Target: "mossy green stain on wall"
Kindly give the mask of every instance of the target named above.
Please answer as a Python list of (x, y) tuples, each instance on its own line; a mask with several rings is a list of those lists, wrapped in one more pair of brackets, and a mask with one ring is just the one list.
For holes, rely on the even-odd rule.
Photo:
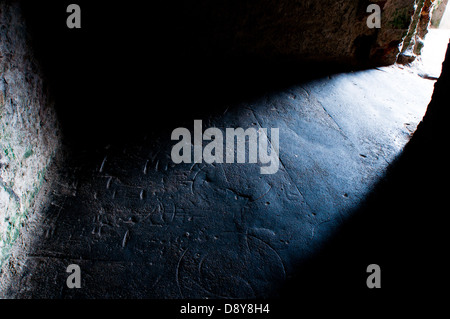
[(4, 152), (5, 156), (13, 160), (17, 159), (16, 158), (13, 148), (10, 144), (6, 144), (8, 145), (4, 148)]
[(26, 159), (30, 157), (34, 153), (32, 149), (31, 148), (27, 150), (24, 155), (24, 159)]
[[(31, 192), (27, 192), (22, 200), (16, 199), (16, 208), (15, 206), (16, 213), (6, 217), (4, 221), (7, 223), (6, 231), (2, 238), (0, 238), (0, 268), (9, 258), (11, 253), (11, 249), (13, 245), (16, 241), (19, 236), (21, 228), (28, 217), (33, 205), (34, 201), (40, 190), (44, 181), (44, 177), (47, 169), (44, 169), (38, 172), (37, 181)], [(11, 195), (12, 190), (5, 186), (2, 188), (13, 197), (18, 195)], [(21, 202), (26, 203), (22, 206)]]
[[(16, 1), (0, 1), (0, 138), (0, 266), (4, 265), (10, 254), (14, 243), (21, 233), (21, 229), (33, 212), (38, 196), (43, 184), (46, 170), (60, 145), (56, 115), (54, 111), (52, 100), (47, 95), (44, 82), (29, 45), (29, 37), (21, 13), (20, 4)], [(8, 270), (4, 266), (1, 270)]]

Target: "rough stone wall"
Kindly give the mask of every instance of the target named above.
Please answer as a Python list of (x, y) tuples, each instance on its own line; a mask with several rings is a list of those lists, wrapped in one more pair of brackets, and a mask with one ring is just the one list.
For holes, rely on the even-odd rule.
[(445, 12), (446, 8), (447, 8), (448, 0), (435, 0), (436, 3), (432, 12), (431, 22), (431, 26), (434, 28), (439, 28), (440, 24)]
[(415, 0), (388, 0), (386, 1), (372, 1), (379, 4), (383, 8), (382, 19), (382, 25), (377, 35), (375, 45), (371, 50), (371, 54), (369, 58), (372, 64), (377, 65), (389, 65), (395, 63), (400, 52), (401, 46), (404, 39), (408, 32), (415, 9)]
[(425, 0), (421, 11), (419, 20), (417, 25), (417, 29), (415, 37), (414, 53), (419, 56), (424, 45), (424, 41), (425, 37), (428, 32), (428, 28), (430, 24), (432, 12), (434, 5), (435, 0)]
[(1, 1), (0, 6), (0, 267), (8, 257), (12, 245), (18, 236), (21, 226), (33, 208), (34, 200), (38, 193), (43, 182), (47, 167), (59, 146), (57, 121), (43, 81), (28, 44), (27, 35), (18, 3), (14, 1)]
[(416, 0), (415, 12), (412, 18), (408, 32), (403, 42), (401, 53), (398, 57), (397, 62), (403, 64), (411, 63), (415, 60), (417, 56), (421, 54), (421, 51), (424, 45), (424, 40), (431, 22), (433, 9), (437, 1), (435, 0)]
[[(353, 65), (387, 65), (395, 63), (401, 43), (407, 32), (415, 9), (415, 0), (360, 0), (356, 1), (344, 0), (326, 0), (322, 1), (310, 0), (289, 0), (229, 1), (218, 3), (214, 1), (203, 0), (188, 4), (176, 18), (187, 22), (182, 24), (183, 28), (179, 33), (185, 41), (179, 48), (191, 47), (196, 49), (204, 43), (216, 45), (215, 50), (231, 54), (245, 54), (269, 57), (289, 57), (295, 60), (307, 61), (334, 62)], [(368, 16), (367, 7), (373, 3), (380, 5), (382, 12), (382, 29), (370, 29), (367, 25)], [(187, 27), (189, 21), (196, 21), (193, 27)], [(198, 41), (191, 41), (200, 35)]]

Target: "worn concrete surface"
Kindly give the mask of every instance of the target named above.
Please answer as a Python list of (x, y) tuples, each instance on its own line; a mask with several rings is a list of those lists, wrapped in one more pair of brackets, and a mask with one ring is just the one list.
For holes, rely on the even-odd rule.
[[(173, 127), (123, 142), (116, 142), (94, 150), (78, 151), (58, 167), (63, 177), (53, 192), (52, 204), (23, 235), (22, 242), (28, 242), (28, 249), (17, 254), (17, 272), (2, 275), (2, 297), (45, 298), (246, 298), (277, 296), (281, 285), (295, 272), (296, 265), (308, 259), (349, 217), (407, 143), (424, 114), (432, 93), (434, 81), (423, 79), (410, 70), (393, 66), (352, 73), (337, 74), (298, 84), (225, 107), (217, 114), (203, 117), (203, 127), (280, 128), (280, 169), (275, 175), (261, 175), (257, 164), (173, 164), (170, 158), (171, 147), (170, 134)], [(82, 272), (82, 289), (66, 288), (66, 266), (74, 263), (80, 265)], [(193, 130), (193, 118), (186, 118), (185, 127)]]

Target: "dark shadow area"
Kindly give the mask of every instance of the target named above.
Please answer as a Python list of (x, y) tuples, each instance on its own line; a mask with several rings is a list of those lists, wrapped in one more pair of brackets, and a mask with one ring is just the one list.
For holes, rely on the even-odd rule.
[(140, 9), (140, 5), (118, 5), (114, 3), (78, 1), (82, 9), (82, 29), (70, 29), (66, 28), (66, 8), (70, 1), (23, 1), (23, 8), (35, 50), (56, 101), (57, 110), (67, 142), (74, 146), (83, 148), (120, 140), (132, 140), (135, 136), (169, 127), (176, 127), (187, 118), (191, 120), (209, 114), (220, 113), (231, 103), (244, 100), (297, 83), (350, 69), (348, 65), (329, 62), (303, 62), (285, 55), (265, 57), (260, 51), (253, 54), (238, 52), (229, 53), (227, 45), (231, 45), (227, 39), (203, 39), (202, 29), (209, 30), (205, 21), (186, 21), (181, 7), (173, 10), (179, 3), (156, 3)]
[[(350, 218), (314, 257), (298, 268), (297, 274), (284, 288), (283, 296), (289, 298), (301, 296), (313, 299), (319, 295), (352, 302), (366, 302), (376, 308), (387, 303), (408, 302), (409, 307), (421, 307), (431, 298), (437, 302), (440, 298), (436, 287), (446, 285), (445, 237), (447, 197), (445, 176), (449, 173), (444, 159), (446, 140), (446, 122), (449, 116), (450, 86), (450, 50), (448, 50), (442, 74), (435, 86), (435, 90), (424, 119), (402, 153), (389, 168), (385, 176)], [(365, 270), (369, 264), (379, 264), (382, 270), (382, 289), (367, 289), (366, 280), (369, 275)]]

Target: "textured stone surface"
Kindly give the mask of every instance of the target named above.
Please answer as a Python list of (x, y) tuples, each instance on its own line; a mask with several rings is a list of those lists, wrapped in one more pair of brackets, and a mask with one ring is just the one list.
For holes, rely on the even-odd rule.
[(17, 3), (1, 2), (0, 7), (0, 266), (7, 257), (11, 246), (17, 237), (21, 226), (24, 222), (27, 215), (33, 208), (34, 200), (38, 193), (49, 163), (58, 145), (56, 118), (36, 63), (33, 59), (28, 43), (26, 29)]
[[(346, 74), (339, 74), (300, 84), (225, 108), (218, 114), (203, 118), (203, 127), (280, 127), (280, 170), (275, 175), (261, 175), (257, 164), (173, 164), (170, 158), (170, 130), (150, 133), (138, 139), (112, 143), (102, 148), (79, 153), (66, 166), (66, 172), (39, 227), (35, 228), (35, 239), (24, 261), (24, 272), (11, 277), (3, 292), (5, 297), (90, 298), (245, 298), (277, 296), (280, 286), (295, 272), (296, 266), (311, 257), (349, 217), (400, 152), (424, 114), (431, 95), (433, 82), (393, 67)], [(71, 290), (66, 287), (66, 267), (74, 262), (82, 268), (82, 289)], [(192, 129), (193, 119), (186, 119), (185, 127)]]
[(450, 12), (449, 10), (445, 10), (444, 15), (443, 15), (439, 25), (439, 28), (446, 29), (450, 29)]
[(415, 11), (411, 21), (407, 35), (404, 39), (402, 48), (401, 53), (398, 57), (397, 62), (401, 64), (407, 64), (413, 62), (417, 56), (421, 55), (421, 52), (424, 45), (424, 40), (431, 22), (432, 9), (435, 7), (436, 1), (434, 0), (417, 0), (416, 3)]
[[(413, 1), (379, 1), (385, 11), (382, 30), (368, 30), (365, 24), (367, 1), (292, 1), (272, 2), (230, 1), (213, 4), (201, 1), (178, 6), (171, 2), (149, 12), (129, 6), (103, 6), (87, 15), (87, 27), (79, 33), (69, 33), (59, 18), (39, 21), (35, 26), (48, 23), (48, 32), (42, 32), (43, 45), (51, 44), (41, 52), (55, 73), (49, 72), (66, 113), (68, 126), (79, 143), (54, 169), (61, 171), (61, 177), (52, 193), (50, 207), (35, 215), (19, 238), (20, 258), (14, 255), (1, 279), (1, 297), (47, 298), (237, 298), (277, 296), (281, 287), (331, 239), (345, 226), (402, 151), (423, 115), (431, 94), (433, 82), (418, 77), (409, 70), (393, 67), (321, 77), (285, 64), (279, 72), (270, 73), (266, 64), (243, 70), (234, 66), (224, 79), (220, 63), (203, 62), (203, 69), (196, 64), (204, 55), (255, 56), (271, 60), (333, 62), (362, 66), (368, 63), (382, 64), (394, 62), (402, 36), (407, 31), (413, 10)], [(317, 263), (318, 273), (307, 269), (301, 273), (315, 284), (336, 268), (358, 277), (358, 287), (365, 287), (364, 269), (369, 263), (381, 261), (396, 269), (395, 277), (405, 270), (404, 246), (423, 241), (424, 236), (402, 236), (422, 229), (410, 221), (412, 210), (408, 188), (415, 172), (408, 171), (399, 183), (405, 190), (398, 196), (396, 188), (388, 188), (389, 198), (401, 196), (393, 205), (385, 201), (374, 204), (375, 225), (349, 234), (349, 250), (342, 249), (330, 265)], [(170, 130), (181, 125), (190, 128), (196, 118), (202, 118), (205, 127), (280, 127), (280, 171), (274, 175), (259, 175), (259, 165), (216, 164), (174, 165), (170, 159)], [(81, 265), (82, 289), (68, 290), (66, 267), (73, 263)], [(118, 14), (127, 22), (115, 27), (113, 32), (103, 32)], [(104, 134), (111, 142), (100, 146), (93, 132)], [(320, 294), (311, 294), (318, 299), (331, 287), (319, 284)], [(198, 60), (177, 60), (190, 52)], [(149, 134), (128, 134), (135, 127)], [(340, 288), (349, 285), (348, 277), (343, 276)], [(367, 242), (379, 254), (364, 250)], [(53, 13), (65, 10), (63, 0)], [(360, 243), (360, 239), (373, 235), (374, 239)], [(308, 289), (300, 286), (294, 289), (309, 293)], [(415, 199), (419, 200), (421, 190), (417, 187)], [(199, 113), (198, 104), (207, 106)], [(96, 8), (85, 3), (83, 9)]]
[(437, 0), (433, 10), (432, 11), (431, 26), (434, 28), (439, 28), (440, 24), (445, 12), (446, 8), (447, 8), (448, 0)]
[[(336, 62), (352, 66), (379, 65), (389, 65), (395, 62), (402, 40), (408, 29), (414, 9), (414, 1), (406, 0), (371, 1), (317, 1), (278, 1), (264, 0), (255, 5), (250, 1), (230, 1), (220, 5), (209, 1), (200, 1), (185, 7), (182, 13), (182, 21), (198, 20), (192, 29), (183, 25), (179, 37), (182, 41), (181, 47), (196, 50), (204, 44), (214, 43), (207, 50), (224, 50), (226, 54), (247, 54), (256, 56), (289, 58), (300, 61)], [(368, 15), (367, 8), (370, 3), (378, 3), (382, 10), (382, 29), (369, 29), (366, 23)], [(199, 32), (202, 36), (198, 41), (193, 41)], [(203, 29), (206, 24), (209, 30)]]
[(422, 9), (420, 13), (420, 18), (417, 25), (416, 35), (415, 36), (416, 38), (414, 48), (414, 52), (416, 55), (420, 55), (424, 45), (424, 39), (428, 32), (428, 27), (430, 26), (432, 10), (434, 6), (435, 0), (425, 0)]

